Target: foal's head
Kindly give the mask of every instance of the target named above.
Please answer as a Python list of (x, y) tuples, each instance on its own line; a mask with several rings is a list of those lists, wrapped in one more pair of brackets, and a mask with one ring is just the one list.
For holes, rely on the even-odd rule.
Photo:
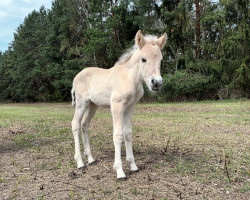
[(144, 37), (140, 30), (139, 30), (136, 35), (135, 41), (139, 49), (139, 53), (140, 57), (139, 64), (141, 74), (143, 79), (148, 87), (151, 91), (158, 91), (162, 85), (163, 84), (163, 80), (160, 74), (160, 69), (162, 61), (163, 58), (161, 53), (161, 49), (165, 46), (167, 37), (166, 32), (164, 35), (157, 39), (156, 37), (152, 36), (146, 36)]

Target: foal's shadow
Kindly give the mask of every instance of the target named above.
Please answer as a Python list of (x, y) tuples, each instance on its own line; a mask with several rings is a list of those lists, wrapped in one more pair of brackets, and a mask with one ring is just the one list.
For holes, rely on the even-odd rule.
[[(174, 146), (169, 146), (167, 151), (165, 147), (158, 147), (151, 145), (147, 145), (143, 146), (139, 145), (134, 145), (134, 150), (133, 150), (136, 163), (139, 169), (139, 172), (145, 172), (153, 170), (153, 168), (157, 168), (157, 166), (161, 166), (166, 167), (166, 170), (170, 168), (175, 168), (180, 160), (184, 163), (197, 163), (197, 164), (201, 161), (201, 157), (205, 157), (206, 155), (204, 151), (194, 151), (194, 147), (193, 149), (191, 145), (189, 148), (180, 146), (172, 145)], [(108, 162), (112, 165), (114, 158), (114, 148), (106, 148), (101, 151), (103, 152), (98, 152), (99, 156), (97, 159), (98, 163), (104, 162)], [(122, 158), (123, 166), (125, 173), (129, 175), (136, 174), (135, 172), (131, 172), (129, 164), (126, 159), (125, 147), (122, 150)]]

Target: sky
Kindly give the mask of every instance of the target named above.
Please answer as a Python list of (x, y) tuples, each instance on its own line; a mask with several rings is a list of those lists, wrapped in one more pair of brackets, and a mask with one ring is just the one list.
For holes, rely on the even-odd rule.
[(17, 31), (16, 30), (20, 24), (24, 22), (24, 18), (30, 13), (34, 10), (39, 10), (39, 9), (43, 4), (46, 9), (50, 9), (52, 0), (0, 0), (0, 51), (4, 52), (4, 51), (8, 49), (9, 43), (14, 40), (13, 33)]

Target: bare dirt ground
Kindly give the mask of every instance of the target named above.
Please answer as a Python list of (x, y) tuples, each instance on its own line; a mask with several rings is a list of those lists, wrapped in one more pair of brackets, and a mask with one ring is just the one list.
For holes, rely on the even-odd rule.
[(133, 119), (133, 134), (134, 154), (140, 171), (132, 174), (129, 169), (129, 165), (125, 160), (125, 151), (123, 146), (123, 166), (127, 177), (127, 181), (117, 181), (115, 172), (112, 167), (114, 156), (114, 150), (112, 142), (112, 121), (108, 108), (101, 108), (91, 123), (90, 136), (92, 152), (97, 161), (96, 165), (89, 166), (83, 171), (77, 170), (74, 158), (74, 145), (71, 130), (71, 120), (73, 116), (73, 109), (67, 104), (10, 104), (0, 105), (0, 199), (152, 199), (233, 199), (250, 200), (250, 102), (246, 100), (238, 101), (166, 104), (141, 104), (137, 106)]

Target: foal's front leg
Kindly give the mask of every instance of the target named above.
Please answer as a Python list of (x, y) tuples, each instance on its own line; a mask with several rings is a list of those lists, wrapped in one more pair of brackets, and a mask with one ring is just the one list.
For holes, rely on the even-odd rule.
[(132, 146), (132, 127), (131, 123), (133, 110), (134, 110), (134, 106), (132, 106), (125, 112), (123, 120), (123, 133), (125, 141), (126, 151), (126, 160), (130, 163), (130, 167), (131, 171), (137, 172), (138, 171), (138, 167), (136, 165), (134, 158)]
[(113, 139), (115, 150), (115, 157), (114, 164), (113, 166), (117, 173), (117, 179), (125, 179), (126, 177), (126, 176), (122, 168), (121, 153), (121, 145), (123, 138), (123, 118), (124, 110), (123, 112), (124, 107), (123, 103), (119, 102), (119, 103), (114, 102), (113, 104), (112, 102), (111, 108), (113, 120)]

